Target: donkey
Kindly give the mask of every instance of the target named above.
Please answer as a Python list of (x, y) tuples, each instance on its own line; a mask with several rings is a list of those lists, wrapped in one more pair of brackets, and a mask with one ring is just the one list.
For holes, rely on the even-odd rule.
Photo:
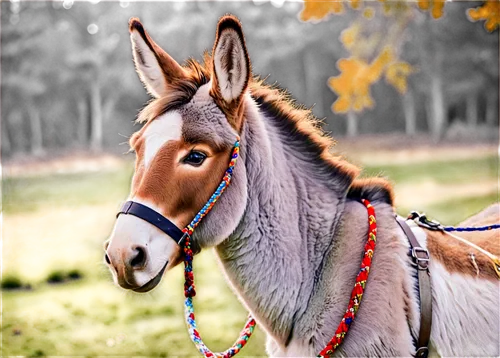
[[(316, 355), (331, 338), (345, 311), (359, 266), (368, 227), (366, 208), (359, 202), (363, 198), (371, 201), (376, 211), (378, 228), (377, 245), (363, 302), (345, 340), (336, 353), (340, 356), (409, 356), (415, 353), (415, 338), (419, 329), (419, 302), (415, 287), (415, 272), (408, 255), (408, 240), (394, 219), (393, 192), (390, 183), (381, 178), (357, 179), (360, 169), (328, 152), (334, 141), (322, 132), (311, 111), (297, 105), (282, 91), (253, 76), (241, 24), (234, 16), (226, 15), (218, 22), (212, 53), (201, 63), (191, 60), (181, 66), (152, 40), (138, 19), (131, 19), (129, 25), (135, 67), (144, 85), (154, 99), (140, 112), (137, 120), (145, 125), (130, 138), (130, 146), (137, 154), (129, 199), (155, 210), (179, 227), (185, 227), (216, 189), (226, 168), (236, 137), (241, 137), (240, 158), (234, 169), (232, 183), (193, 235), (192, 243), (196, 249), (214, 248), (224, 274), (237, 295), (267, 334), (266, 352), (272, 357), (311, 357)], [(436, 234), (428, 235), (421, 229), (416, 229), (422, 245), (430, 250), (433, 309), (431, 345), (438, 354), (445, 356), (499, 356), (499, 281), (489, 261), (479, 255), (471, 264), (468, 247)], [(182, 260), (182, 249), (161, 230), (136, 216), (121, 215), (117, 219), (109, 241), (105, 245), (105, 259), (118, 286), (138, 292), (150, 291), (159, 283), (163, 274)], [(500, 253), (498, 237), (493, 231), (469, 239), (495, 253)], [(499, 205), (469, 220), (468, 224), (479, 222), (489, 215), (499, 223)]]

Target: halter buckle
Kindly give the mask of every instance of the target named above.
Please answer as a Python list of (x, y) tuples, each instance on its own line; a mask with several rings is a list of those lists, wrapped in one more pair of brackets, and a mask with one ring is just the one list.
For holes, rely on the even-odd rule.
[(415, 353), (415, 357), (422, 358), (427, 358), (429, 351), (428, 347), (419, 347)]
[(424, 248), (420, 247), (413, 247), (411, 250), (411, 255), (413, 259), (414, 262), (418, 268), (418, 269), (425, 270), (428, 268), (428, 264), (430, 260), (430, 255), (428, 250)]

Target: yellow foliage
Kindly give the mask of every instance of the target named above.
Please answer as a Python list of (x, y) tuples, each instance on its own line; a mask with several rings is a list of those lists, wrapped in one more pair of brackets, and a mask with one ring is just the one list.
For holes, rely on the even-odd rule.
[(366, 20), (370, 20), (374, 18), (375, 16), (375, 10), (372, 6), (368, 6), (364, 8), (362, 14), (364, 19), (365, 18)]
[(432, 17), (436, 19), (437, 19), (443, 16), (443, 10), (445, 3), (446, 0), (434, 0), (433, 5), (434, 5), (432, 9)]
[(351, 51), (354, 47), (354, 45), (356, 42), (356, 38), (358, 34), (360, 29), (358, 27), (356, 21), (352, 26), (343, 32), (340, 38), (345, 48)]
[(329, 87), (339, 96), (332, 106), (332, 110), (336, 113), (345, 113), (351, 110), (359, 112), (367, 108), (373, 108), (374, 102), (370, 93), (370, 87), (379, 80), (385, 74), (386, 81), (397, 89), (402, 94), (406, 92), (407, 88), (407, 78), (414, 70), (410, 64), (402, 61), (397, 61), (391, 48), (387, 47), (369, 64), (364, 60), (354, 56), (347, 59), (340, 59), (336, 65), (340, 71), (340, 75), (329, 78), (328, 83)]
[(350, 7), (353, 9), (358, 9), (360, 7), (362, 0), (349, 0)]
[(403, 61), (395, 61), (388, 64), (385, 73), (385, 78), (388, 84), (389, 83), (402, 95), (406, 94), (408, 90), (408, 78), (410, 74), (416, 72), (417, 68), (412, 66), (408, 63)]
[[(447, 0), (409, 0), (404, 2), (389, 0), (368, 1), (364, 0), (303, 0), (303, 5), (299, 17), (301, 21), (306, 22), (310, 21), (315, 22), (326, 19), (330, 15), (343, 15), (348, 8), (359, 13), (358, 17), (349, 28), (342, 33), (341, 40), (345, 48), (351, 52), (351, 58), (339, 60), (338, 65), (341, 72), (339, 76), (330, 78), (329, 85), (339, 96), (333, 107), (333, 111), (339, 113), (360, 112), (373, 106), (373, 100), (370, 95), (370, 87), (382, 77), (402, 95), (406, 94), (408, 90), (408, 77), (418, 69), (398, 58), (398, 49), (407, 26), (413, 15), (415, 9), (429, 13), (436, 21), (444, 17), (444, 10)], [(486, 27), (490, 32), (500, 25), (500, 0), (489, 0), (480, 8), (470, 10), (469, 15), (472, 20), (486, 20)], [(384, 25), (374, 25), (370, 22), (378, 14), (388, 19)]]
[(308, 22), (310, 21), (315, 22), (323, 20), (327, 18), (331, 14), (337, 15), (341, 15), (345, 13), (344, 0), (333, 1), (313, 0), (302, 0), (302, 9), (300, 12), (299, 17), (300, 21), (304, 22)]
[(420, 9), (424, 10), (428, 10), (430, 5), (430, 0), (418, 0), (418, 5)]
[(500, 26), (500, 2), (497, 0), (487, 0), (480, 7), (474, 8), (469, 9), (467, 13), (471, 21), (485, 20), (484, 26), (487, 31), (491, 32)]

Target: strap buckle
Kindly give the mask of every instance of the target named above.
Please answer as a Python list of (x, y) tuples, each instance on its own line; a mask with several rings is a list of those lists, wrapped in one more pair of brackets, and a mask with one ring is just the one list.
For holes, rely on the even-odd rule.
[(430, 255), (428, 250), (424, 248), (420, 247), (412, 247), (411, 251), (411, 255), (415, 264), (418, 268), (422, 270), (426, 270), (428, 267), (430, 259)]
[(428, 347), (419, 347), (415, 353), (415, 357), (420, 358), (427, 358), (429, 351)]

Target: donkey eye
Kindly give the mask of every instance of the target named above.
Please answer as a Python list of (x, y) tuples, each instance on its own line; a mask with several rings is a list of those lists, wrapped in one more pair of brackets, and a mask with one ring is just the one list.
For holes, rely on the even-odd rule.
[(190, 165), (195, 166), (200, 166), (206, 158), (207, 157), (204, 153), (196, 151), (192, 151), (184, 158), (183, 162)]

